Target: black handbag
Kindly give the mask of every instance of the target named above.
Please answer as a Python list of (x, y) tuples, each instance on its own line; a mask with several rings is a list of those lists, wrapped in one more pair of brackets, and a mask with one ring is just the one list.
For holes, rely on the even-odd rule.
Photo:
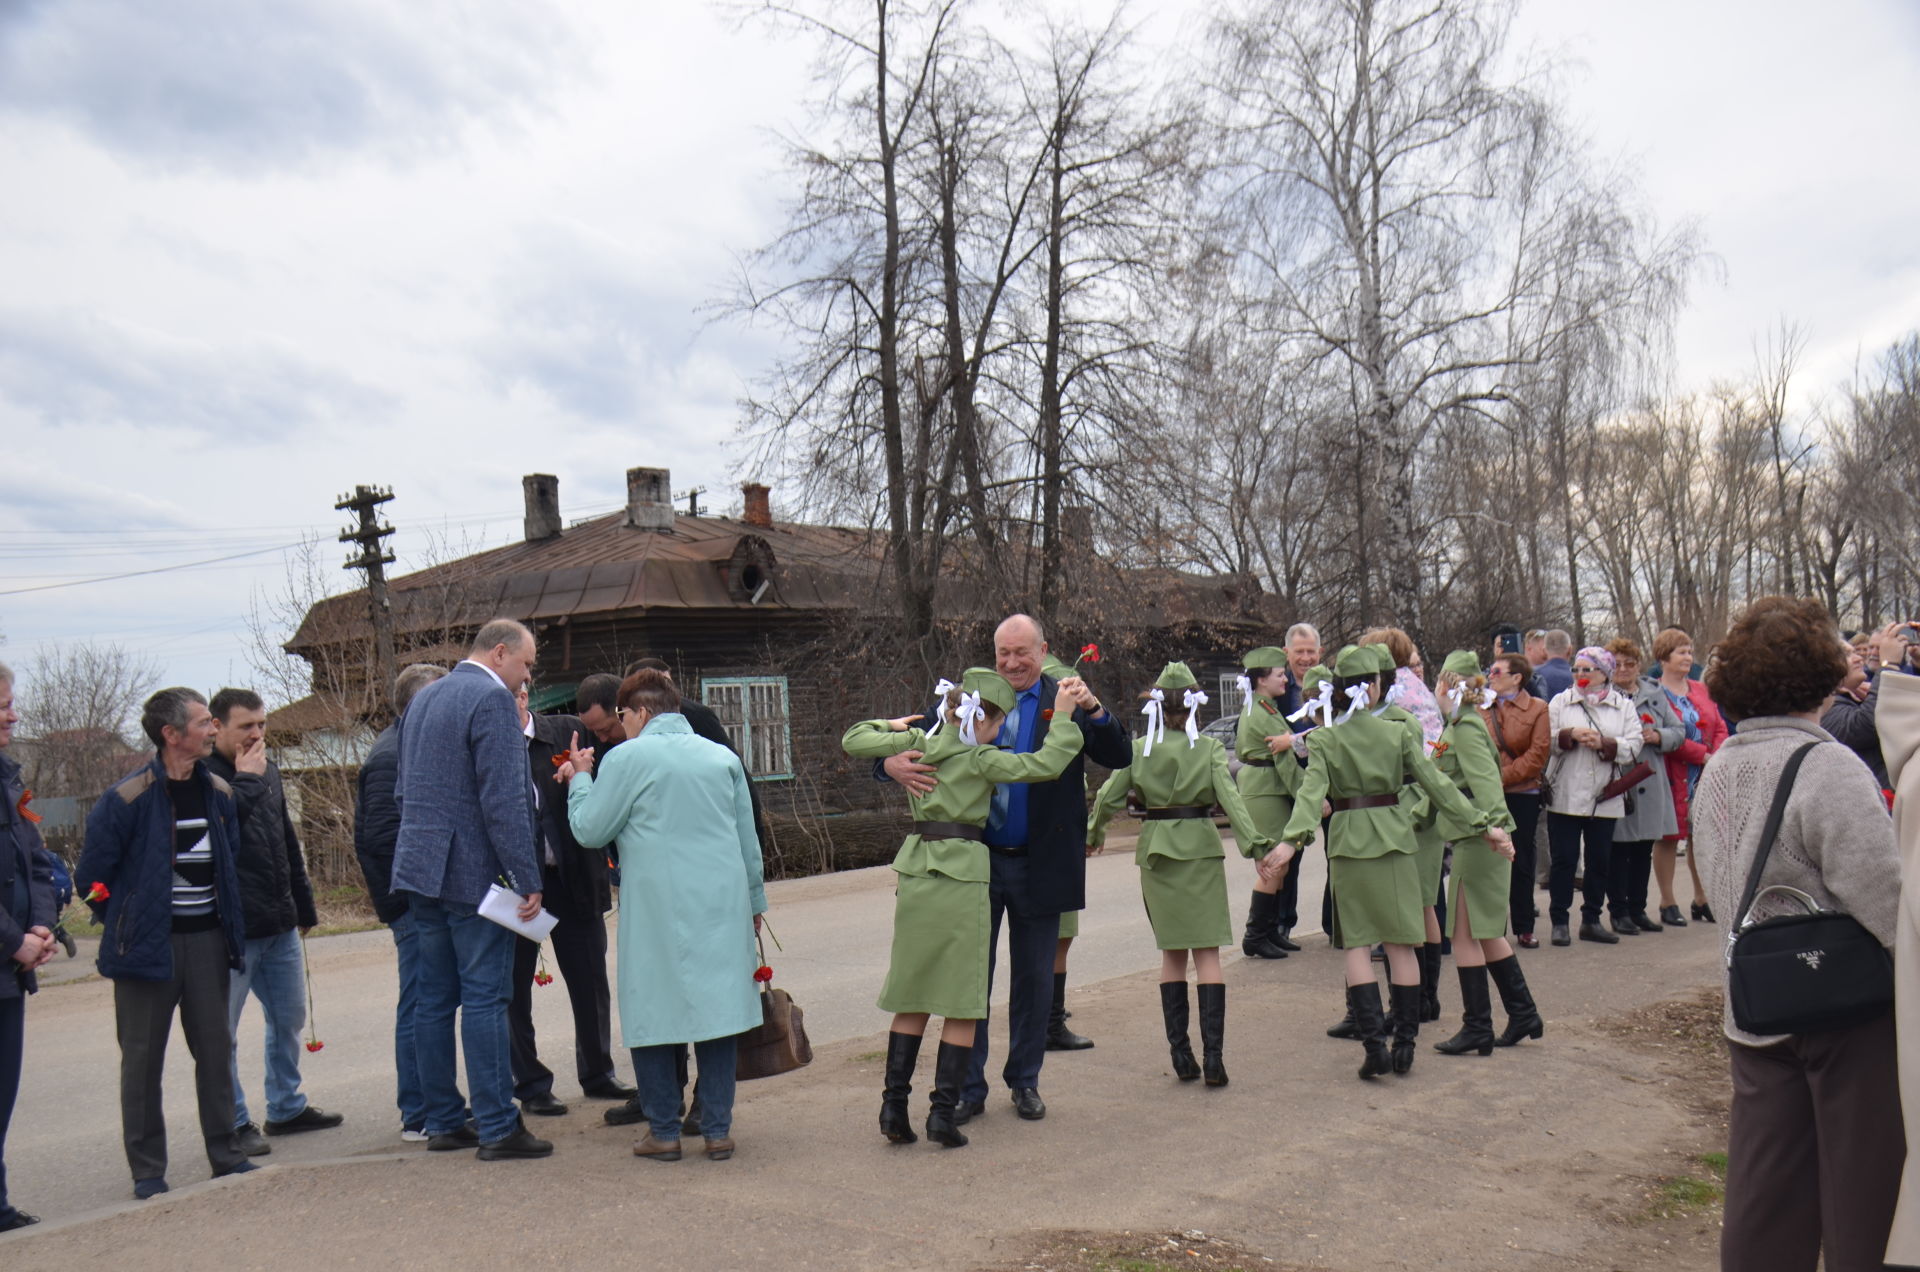
[[(1778, 833), (1792, 785), (1806, 755), (1820, 743), (1810, 742), (1795, 751), (1780, 779), (1729, 938), (1727, 995), (1736, 1027), (1758, 1035), (1817, 1033), (1863, 1023), (1891, 1009), (1894, 993), (1893, 963), (1889, 951), (1851, 915), (1823, 909), (1806, 893), (1781, 884), (1760, 888), (1760, 881)], [(1795, 899), (1805, 912), (1756, 921), (1749, 917), (1755, 901), (1770, 893)]]

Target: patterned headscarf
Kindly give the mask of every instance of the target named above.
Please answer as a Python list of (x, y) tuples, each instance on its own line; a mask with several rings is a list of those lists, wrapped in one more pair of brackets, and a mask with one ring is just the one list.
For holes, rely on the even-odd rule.
[(1614, 655), (1602, 647), (1584, 647), (1577, 652), (1576, 659), (1585, 658), (1604, 671), (1610, 680), (1616, 668), (1616, 661)]

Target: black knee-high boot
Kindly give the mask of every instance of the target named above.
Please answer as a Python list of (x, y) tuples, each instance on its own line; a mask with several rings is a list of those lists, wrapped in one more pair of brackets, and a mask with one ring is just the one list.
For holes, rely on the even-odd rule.
[[(946, 1147), (964, 1147), (969, 1141), (952, 1118), (958, 1102), (958, 1092), (967, 1077), (973, 1048), (941, 1041), (937, 1052), (934, 1089), (931, 1096), (930, 1109), (925, 1129), (929, 1139)], [(985, 1027), (983, 1022), (975, 1028)]]
[(1361, 985), (1347, 987), (1349, 1012), (1357, 1033), (1365, 1048), (1365, 1056), (1357, 1075), (1364, 1079), (1390, 1072), (1392, 1067), (1386, 1041), (1386, 1026), (1378, 984), (1369, 982)]
[(1093, 1041), (1070, 1030), (1066, 1024), (1065, 997), (1067, 974), (1063, 972), (1055, 972), (1053, 976), (1053, 991), (1045, 1047), (1048, 1051), (1089, 1049), (1095, 1045)]
[(1279, 904), (1278, 895), (1254, 890), (1252, 894), (1242, 944), (1243, 955), (1250, 958), (1285, 959), (1288, 953), (1274, 939), (1277, 931)]
[(1455, 1055), (1477, 1052), (1481, 1056), (1491, 1055), (1495, 1040), (1492, 1024), (1488, 973), (1485, 966), (1456, 966), (1463, 1004), (1463, 1027), (1453, 1038), (1435, 1044), (1434, 1049), (1442, 1054)]
[(1189, 1000), (1187, 983), (1183, 980), (1176, 982), (1161, 982), (1160, 989), (1163, 1017), (1172, 1065), (1178, 1079), (1184, 1082), (1198, 1079), (1201, 1075), (1201, 1068), (1194, 1058), (1189, 1033)]
[(893, 1144), (908, 1144), (916, 1142), (918, 1138), (911, 1125), (908, 1103), (913, 1075), (922, 1043), (921, 1035), (889, 1031), (883, 1099), (879, 1120), (881, 1132)]
[(1495, 1040), (1495, 1046), (1512, 1047), (1524, 1038), (1540, 1039), (1544, 1033), (1544, 1021), (1537, 1009), (1528, 987), (1517, 956), (1510, 957), (1487, 964), (1487, 972), (1497, 987), (1508, 1019), (1506, 1027)]
[(1421, 986), (1392, 984), (1389, 988), (1392, 1006), (1393, 1041), (1391, 1062), (1393, 1071), (1401, 1076), (1407, 1074), (1412, 1067), (1419, 1028), (1421, 1008)]
[(1442, 1017), (1438, 993), (1442, 959), (1442, 947), (1438, 942), (1421, 945), (1418, 952), (1421, 981), (1420, 1022), (1437, 1021)]
[(1223, 1059), (1225, 1016), (1225, 985), (1202, 983), (1196, 987), (1202, 1039), (1205, 1084), (1212, 1087), (1226, 1086), (1229, 1082)]

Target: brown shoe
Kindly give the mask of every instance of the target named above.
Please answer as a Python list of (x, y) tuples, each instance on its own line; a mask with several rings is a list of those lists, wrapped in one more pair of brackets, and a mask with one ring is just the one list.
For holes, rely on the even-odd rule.
[(656, 1140), (650, 1130), (632, 1147), (634, 1155), (665, 1162), (682, 1160), (681, 1144), (679, 1140), (663, 1141)]
[(716, 1139), (708, 1137), (705, 1141), (707, 1157), (711, 1160), (718, 1161), (730, 1159), (735, 1149), (735, 1144), (731, 1137)]

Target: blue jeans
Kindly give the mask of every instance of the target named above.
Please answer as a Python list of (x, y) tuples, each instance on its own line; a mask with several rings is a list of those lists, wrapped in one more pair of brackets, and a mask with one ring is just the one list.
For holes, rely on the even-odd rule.
[[(677, 1065), (685, 1044), (666, 1044), (631, 1048), (631, 1052), (641, 1104), (656, 1140), (672, 1141), (680, 1139), (684, 1079)], [(737, 1039), (736, 1035), (693, 1043), (698, 1069), (697, 1099), (704, 1137), (710, 1141), (728, 1137), (736, 1086)]]
[(246, 1102), (237, 1051), (238, 1025), (250, 991), (260, 1002), (265, 1023), (266, 1120), (277, 1122), (292, 1119), (305, 1110), (308, 1100), (300, 1090), (299, 1063), (306, 1017), (306, 992), (299, 932), (292, 929), (274, 936), (245, 940), (245, 967), (229, 977), (228, 1024), (234, 1038), (234, 1101), (236, 1130), (252, 1121)]
[(418, 938), (412, 914), (408, 911), (400, 915), (389, 925), (396, 947), (399, 987), (395, 1018), (395, 1061), (397, 1080), (397, 1104), (401, 1115), (403, 1129), (424, 1129), (426, 1122), (426, 1105), (417, 1062), (415, 1035), (415, 1016), (418, 1005)]
[(465, 1125), (465, 1111), (457, 1083), (453, 1019), (458, 1010), (472, 1112), (483, 1143), (504, 1139), (519, 1126), (519, 1114), (513, 1102), (507, 1010), (510, 999), (514, 933), (478, 915), (476, 907), (413, 893), (408, 894), (418, 945), (418, 996), (414, 1019), (416, 1058), (426, 1109), (426, 1130), (431, 1134), (451, 1134)]
[[(995, 854), (991, 860), (989, 990), (998, 960), (999, 936), (1003, 921), (1008, 931), (1009, 991), (1009, 1043), (1002, 1074), (1008, 1089), (1036, 1088), (1045, 1054), (1045, 1040), (1051, 1006), (1052, 972), (1058, 940), (1059, 914), (1023, 914), (1017, 906), (1026, 894), (1027, 858)], [(984, 1069), (988, 1058), (987, 1021), (984, 1017), (976, 1026), (969, 1074), (959, 1098), (974, 1102), (984, 1101), (989, 1091)]]

